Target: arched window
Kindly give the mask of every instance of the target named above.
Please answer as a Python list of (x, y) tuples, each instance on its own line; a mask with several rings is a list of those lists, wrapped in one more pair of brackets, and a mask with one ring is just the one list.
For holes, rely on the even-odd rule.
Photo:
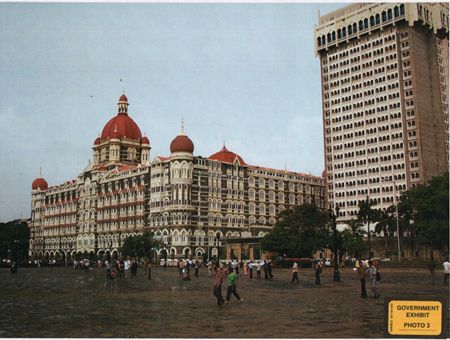
[(335, 41), (336, 39), (336, 34), (334, 30), (332, 33), (332, 41)]
[(390, 9), (388, 9), (387, 14), (387, 19), (390, 20), (392, 19), (392, 10)]
[(348, 35), (351, 35), (353, 33), (352, 30), (352, 25), (348, 25), (347, 29), (348, 31)]
[(375, 18), (375, 22), (376, 24), (380, 24), (380, 15), (378, 14), (376, 14)]
[(342, 37), (345, 38), (346, 36), (346, 29), (344, 26), (342, 29)]
[(364, 29), (364, 24), (362, 20), (360, 20), (359, 23), (359, 29), (360, 31)]
[(330, 43), (331, 41), (331, 35), (329, 32), (327, 35), (327, 43)]
[(394, 9), (394, 17), (398, 17), (399, 15), (399, 10), (398, 6), (395, 6)]
[(353, 25), (353, 33), (357, 33), (357, 25), (355, 22)]
[(405, 8), (404, 4), (401, 4), (400, 7), (400, 15), (404, 15), (405, 13)]
[(317, 41), (318, 46), (321, 46), (321, 38), (319, 37), (318, 36)]
[(367, 29), (369, 25), (368, 23), (368, 19), (366, 17), (364, 20), (364, 29)]
[(375, 18), (376, 17), (372, 16), (370, 18), (370, 26), (374, 26), (375, 24)]
[(342, 34), (341, 29), (338, 29), (337, 31), (338, 39), (341, 39), (342, 38)]
[(385, 22), (387, 19), (386, 11), (383, 11), (382, 14), (382, 22)]
[(322, 45), (325, 45), (325, 35), (323, 35), (322, 38)]

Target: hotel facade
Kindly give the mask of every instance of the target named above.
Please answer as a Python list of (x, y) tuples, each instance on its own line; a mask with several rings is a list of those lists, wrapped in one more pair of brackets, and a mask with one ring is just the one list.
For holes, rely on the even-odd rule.
[[(33, 181), (32, 189), (29, 255), (33, 257), (59, 257), (69, 260), (75, 257), (120, 257), (121, 246), (125, 238), (148, 231), (153, 232), (160, 245), (155, 253), (162, 258), (190, 256), (208, 258), (221, 255), (227, 239), (247, 238), (252, 239), (264, 236), (275, 224), (278, 213), (293, 206), (305, 203), (313, 203), (322, 208), (326, 208), (324, 181), (322, 177), (250, 165), (240, 156), (225, 147), (208, 157), (194, 156), (194, 144), (181, 127), (181, 133), (170, 143), (170, 157), (157, 156), (150, 161), (150, 142), (127, 112), (129, 105), (126, 95), (121, 95), (118, 104), (118, 113), (105, 126), (93, 145), (93, 160), (77, 178), (51, 187), (42, 176)], [(243, 258), (253, 258), (257, 254), (250, 252), (241, 254)]]
[(427, 182), (433, 176), (448, 172), (449, 157), (448, 146), (448, 84), (449, 80), (448, 3), (365, 3), (352, 4), (321, 17), (315, 29), (315, 51), (320, 60), (323, 112), (323, 120), (327, 198), (329, 207), (340, 207), (339, 220), (344, 221), (357, 217), (359, 202), (368, 198), (373, 202), (376, 208), (386, 208), (398, 202), (401, 192)]

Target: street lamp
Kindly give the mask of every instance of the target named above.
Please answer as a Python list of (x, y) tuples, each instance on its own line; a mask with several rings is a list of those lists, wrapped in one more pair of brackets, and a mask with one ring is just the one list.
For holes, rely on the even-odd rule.
[(400, 239), (399, 222), (398, 205), (396, 191), (396, 183), (393, 181), (388, 178), (390, 177), (383, 177), (380, 179), (384, 182), (389, 182), (393, 184), (394, 190), (394, 201), (396, 213), (396, 223), (398, 250), (398, 256), (399, 262), (401, 262), (401, 258)]
[(333, 280), (336, 281), (340, 281), (340, 276), (338, 262), (338, 244), (337, 246), (338, 239), (336, 218), (339, 214), (339, 207), (335, 207), (335, 213), (330, 207), (329, 211), (329, 215), (332, 221), (333, 243), (334, 261), (334, 265)]

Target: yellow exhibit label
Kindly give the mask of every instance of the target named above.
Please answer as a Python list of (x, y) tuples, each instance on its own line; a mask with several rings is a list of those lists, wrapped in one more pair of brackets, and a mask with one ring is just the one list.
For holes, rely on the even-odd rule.
[(426, 335), (431, 336), (436, 335), (440, 335), (442, 331), (442, 303), (439, 301), (418, 301), (396, 300), (389, 301), (388, 310), (388, 332), (392, 335), (402, 335), (406, 336), (411, 335)]

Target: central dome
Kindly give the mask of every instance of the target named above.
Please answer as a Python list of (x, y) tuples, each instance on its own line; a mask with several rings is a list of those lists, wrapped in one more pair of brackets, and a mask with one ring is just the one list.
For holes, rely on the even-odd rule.
[(136, 140), (141, 140), (142, 136), (141, 132), (138, 126), (131, 117), (129, 117), (127, 113), (128, 109), (128, 103), (126, 95), (122, 95), (119, 99), (119, 103), (118, 114), (114, 117), (107, 123), (103, 129), (101, 136), (101, 140), (111, 139), (113, 138), (120, 139), (124, 138)]

